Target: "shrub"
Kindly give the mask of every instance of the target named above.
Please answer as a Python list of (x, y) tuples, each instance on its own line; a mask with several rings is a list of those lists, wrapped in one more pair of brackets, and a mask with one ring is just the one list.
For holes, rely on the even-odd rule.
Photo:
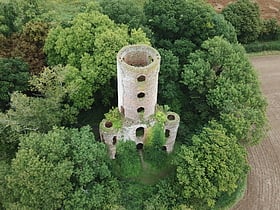
[(7, 109), (10, 101), (10, 95), (15, 91), (24, 91), (28, 89), (29, 69), (28, 65), (20, 59), (16, 58), (0, 58), (0, 103), (1, 101), (0, 109), (4, 110)]
[(259, 39), (262, 40), (267, 40), (265, 41), (272, 40), (279, 40), (280, 38), (280, 26), (277, 21), (276, 19), (270, 19), (266, 20), (263, 20), (262, 23), (262, 28)]

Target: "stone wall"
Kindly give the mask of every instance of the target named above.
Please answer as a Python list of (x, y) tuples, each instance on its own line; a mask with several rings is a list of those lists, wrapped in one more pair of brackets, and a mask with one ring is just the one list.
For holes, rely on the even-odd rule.
[(143, 116), (145, 120), (150, 116), (154, 114), (157, 102), (157, 98), (158, 76), (160, 65), (160, 55), (155, 49), (145, 45), (132, 45), (124, 47), (120, 50), (117, 56), (117, 65), (118, 87), (118, 107), (121, 113), (127, 118), (135, 120), (139, 120)]
[[(116, 145), (119, 140), (125, 141), (130, 140), (135, 142), (137, 149), (142, 149), (148, 134), (148, 129), (154, 126), (157, 121), (155, 115), (157, 104), (158, 77), (160, 66), (160, 54), (153, 48), (146, 45), (130, 45), (121, 49), (117, 55), (117, 66), (118, 88), (118, 111), (121, 113), (118, 122), (122, 121), (122, 126), (117, 128), (113, 123), (106, 119), (102, 120), (99, 127), (101, 140), (108, 146), (110, 159), (114, 159), (116, 154)], [(173, 112), (165, 112), (165, 120), (164, 124), (166, 143), (163, 147), (169, 154), (173, 149), (180, 120), (179, 116)]]

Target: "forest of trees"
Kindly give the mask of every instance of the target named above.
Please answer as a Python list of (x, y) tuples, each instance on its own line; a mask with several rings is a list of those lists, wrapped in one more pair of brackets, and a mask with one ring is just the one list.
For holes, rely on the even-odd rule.
[[(256, 40), (271, 40), (280, 39), (280, 28), (276, 20), (264, 20), (260, 18), (258, 6), (249, 0), (240, 0), (226, 7), (221, 14), (216, 13), (213, 8), (202, 0), (95, 0), (70, 1), (64, 0), (22, 0), (8, 1), (0, 0), (0, 189), (0, 209), (177, 209), (217, 209), (233, 205), (243, 189), (249, 168), (245, 147), (258, 143), (265, 137), (267, 129), (266, 102), (261, 91), (257, 75), (250, 62), (242, 45)], [(150, 145), (144, 145), (143, 154), (139, 155), (133, 142), (119, 142), (116, 160), (109, 160), (105, 144), (99, 141), (98, 124), (108, 110), (117, 105), (116, 70), (116, 54), (124, 46), (138, 43), (149, 45), (157, 49), (161, 56), (161, 67), (159, 75), (158, 103), (171, 108), (180, 115), (181, 121), (174, 151), (170, 155), (160, 149), (166, 137), (156, 126), (153, 130)]]

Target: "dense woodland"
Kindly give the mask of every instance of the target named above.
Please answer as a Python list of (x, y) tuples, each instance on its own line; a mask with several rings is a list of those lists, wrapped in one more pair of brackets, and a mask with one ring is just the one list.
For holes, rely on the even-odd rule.
[[(267, 128), (266, 109), (266, 102), (261, 92), (257, 74), (250, 63), (242, 44), (246, 44), (259, 40), (280, 40), (280, 28), (276, 20), (264, 20), (260, 18), (258, 5), (248, 0), (241, 0), (229, 5), (219, 15), (209, 4), (199, 0), (82, 0), (78, 1), (58, 0), (0, 0), (0, 195), (0, 209), (177, 209), (218, 209), (232, 206), (241, 197), (246, 185), (246, 177), (249, 170), (246, 147), (260, 142), (265, 136)], [(165, 136), (159, 124), (153, 128), (149, 142), (140, 153), (131, 141), (118, 143), (117, 157), (114, 161), (109, 159), (105, 144), (99, 141), (98, 125), (106, 112), (117, 105), (116, 68), (116, 54), (124, 46), (137, 43), (150, 45), (158, 50), (161, 56), (161, 66), (159, 78), (158, 103), (163, 104), (162, 111), (172, 110), (180, 115), (181, 121), (174, 151), (170, 155), (161, 149), (165, 142)], [(110, 120), (117, 116), (111, 110)]]

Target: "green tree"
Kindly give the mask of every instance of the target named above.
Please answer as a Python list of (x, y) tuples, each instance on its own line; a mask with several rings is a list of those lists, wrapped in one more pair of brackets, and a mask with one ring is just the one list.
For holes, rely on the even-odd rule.
[(260, 15), (259, 8), (257, 3), (250, 0), (239, 0), (235, 2), (228, 5), (223, 9), (222, 13), (227, 21), (229, 21), (234, 27), (236, 31), (238, 40), (242, 43), (248, 43), (256, 40), (258, 37), (261, 31), (261, 20)]
[(158, 50), (158, 51), (161, 57), (161, 63), (158, 82), (158, 103), (161, 104), (165, 104), (173, 108), (171, 109), (179, 113), (180, 113), (181, 109), (182, 109), (181, 104), (182, 106), (181, 101), (184, 96), (180, 88), (180, 84), (179, 82), (181, 79), (181, 70), (178, 57), (173, 54), (171, 50), (159, 49)]
[(127, 24), (131, 29), (134, 28), (138, 28), (143, 24), (144, 20), (144, 14), (143, 7), (141, 3), (141, 2), (133, 0), (102, 0), (100, 1), (100, 5), (102, 8), (102, 12), (107, 15), (113, 20), (117, 23), (122, 24), (120, 23)]
[[(73, 85), (70, 74), (77, 71), (77, 69), (73, 67), (69, 66), (62, 67), (61, 65), (45, 68), (43, 72), (38, 75), (34, 75), (30, 81), (31, 86), (33, 91), (39, 92), (46, 100), (53, 100), (61, 114), (62, 118), (61, 120), (62, 124), (67, 125), (72, 123), (76, 121), (76, 117), (81, 107), (80, 102), (83, 98), (76, 97), (77, 88)], [(84, 92), (88, 91), (84, 88)]]
[[(78, 97), (81, 96), (86, 100), (80, 103), (84, 104), (83, 108), (88, 108), (91, 103), (87, 100), (93, 100), (92, 95), (98, 90), (102, 90), (104, 94), (112, 92), (110, 84), (111, 80), (116, 78), (116, 64), (115, 57), (117, 52), (125, 45), (136, 43), (149, 43), (144, 33), (140, 29), (131, 31), (130, 36), (128, 33), (128, 29), (125, 25), (119, 26), (117, 25), (106, 16), (96, 11), (88, 13), (82, 13), (75, 17), (70, 27), (63, 28), (61, 27), (51, 30), (46, 41), (45, 48), (48, 58), (49, 65), (61, 64), (65, 65), (67, 64), (76, 67), (79, 71), (71, 72), (70, 76), (73, 84), (77, 89), (76, 93)], [(105, 94), (104, 100), (108, 100)], [(84, 92), (84, 88), (89, 91)]]
[(16, 58), (0, 58), (0, 103), (1, 101), (0, 109), (4, 110), (8, 108), (10, 100), (10, 95), (15, 91), (26, 91), (28, 88), (28, 80), (30, 76), (29, 73), (29, 68), (27, 64), (20, 59)]
[(0, 34), (5, 35), (3, 36), (8, 36), (12, 33), (16, 31), (15, 21), (17, 16), (14, 8), (12, 3), (8, 3), (0, 2)]
[(262, 27), (259, 38), (261, 40), (279, 40), (280, 38), (280, 26), (278, 22), (277, 23), (277, 19), (273, 18), (271, 19), (263, 20), (262, 23)]
[(53, 126), (61, 124), (63, 113), (62, 113), (58, 99), (54, 98), (29, 97), (24, 94), (18, 92), (14, 92), (11, 97), (11, 109), (8, 110), (6, 114), (6, 120), (8, 124), (14, 125), (19, 132), (27, 132), (31, 131), (46, 132), (50, 130)]
[(20, 28), (26, 24), (26, 23), (35, 18), (40, 14), (43, 12), (39, 7), (39, 2), (42, 0), (16, 0), (12, 2), (14, 3), (13, 4), (17, 15), (16, 22), (17, 27)]
[(126, 179), (137, 178), (140, 174), (142, 170), (141, 164), (140, 157), (136, 149), (135, 142), (131, 141), (119, 141), (117, 144), (117, 151), (116, 158), (113, 162), (113, 169), (112, 171), (116, 177), (121, 177), (119, 178)]
[(14, 92), (11, 97), (11, 109), (7, 111), (5, 116), (8, 123), (16, 126), (19, 132), (37, 131), (42, 132), (46, 132), (52, 129), (53, 126), (68, 125), (76, 122), (76, 118), (79, 111), (79, 102), (75, 101), (71, 96), (75, 91), (75, 87), (73, 87), (68, 82), (65, 72), (73, 71), (74, 67), (66, 67), (58, 66), (51, 68), (46, 68), (41, 74), (33, 76), (30, 83), (35, 94), (32, 98), (22, 93)]
[(0, 157), (0, 161), (4, 161), (8, 162), (13, 158), (14, 158), (17, 151), (18, 144), (19, 142), (20, 134), (13, 125), (14, 124), (9, 123), (9, 122), (6, 118), (5, 114), (1, 113), (0, 114), (0, 151), (1, 155)]
[(0, 161), (0, 209), (6, 209), (4, 208), (4, 204), (9, 198), (9, 196), (12, 192), (8, 189), (7, 184), (6, 180), (5, 182), (5, 178), (10, 172), (10, 164), (5, 161), (1, 160)]
[(211, 121), (208, 126), (204, 127), (201, 133), (192, 137), (191, 146), (182, 146), (180, 151), (176, 160), (177, 168), (177, 178), (180, 186), (183, 188), (181, 192), (183, 197), (186, 199), (189, 204), (198, 209), (206, 206), (213, 207), (218, 198), (225, 193), (229, 195), (235, 191), (240, 181), (244, 179), (248, 170), (248, 166), (246, 160), (246, 152), (244, 148), (238, 144), (235, 137), (226, 135), (226, 129), (220, 124), (214, 121)]
[(256, 73), (248, 59), (243, 48), (239, 45), (232, 45), (222, 38), (216, 37), (207, 41), (202, 44), (202, 49), (197, 51), (189, 56), (189, 64), (185, 65), (183, 75), (183, 82), (189, 90), (189, 97), (198, 112), (200, 119), (204, 119), (204, 123), (214, 117), (223, 124), (230, 134), (236, 136), (238, 140), (248, 143), (255, 143), (261, 141), (265, 134), (267, 122), (265, 113), (266, 107), (266, 102), (261, 92), (260, 87)]
[(11, 209), (15, 208), (22, 209), (56, 209), (63, 208), (70, 209), (74, 208), (81, 209), (97, 209), (109, 207), (115, 203), (118, 196), (118, 190), (116, 181), (112, 178), (107, 161), (107, 154), (105, 145), (95, 141), (89, 127), (83, 127), (80, 131), (76, 129), (71, 129), (55, 128), (51, 131), (45, 134), (34, 133), (34, 132), (22, 137), (19, 150), (15, 159), (12, 161), (11, 170), (5, 179), (7, 183), (8, 190), (13, 192), (7, 196), (8, 200), (4, 201), (4, 207)]
[(155, 46), (171, 50), (175, 55), (180, 56), (180, 63), (186, 63), (186, 55), (195, 49), (199, 48), (203, 41), (216, 36), (222, 36), (231, 42), (236, 42), (236, 35), (233, 28), (222, 16), (217, 14), (210, 5), (205, 4), (205, 1), (182, 0), (177, 1), (173, 0), (163, 1), (157, 0), (151, 0), (146, 4), (144, 9), (147, 20), (147, 24), (154, 33), (155, 39)]

